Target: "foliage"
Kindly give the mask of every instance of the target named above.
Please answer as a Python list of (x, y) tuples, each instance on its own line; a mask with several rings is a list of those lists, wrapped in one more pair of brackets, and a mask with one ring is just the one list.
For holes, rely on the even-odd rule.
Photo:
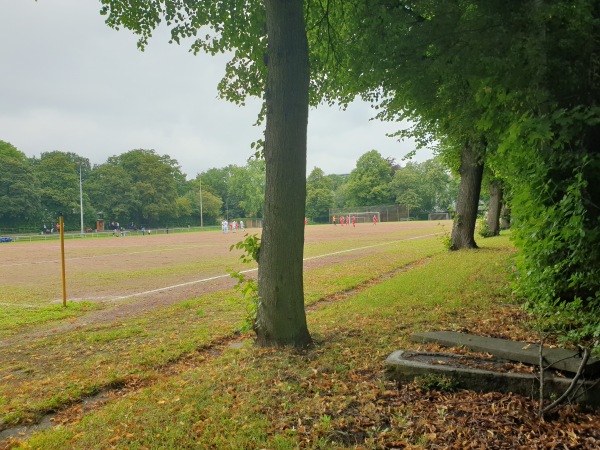
[(117, 164), (105, 163), (94, 167), (90, 174), (85, 186), (85, 191), (96, 210), (103, 213), (103, 217), (108, 221), (117, 221), (124, 224), (132, 222), (135, 202), (135, 195), (133, 187), (133, 180), (130, 173), (123, 167)]
[[(256, 280), (249, 277), (240, 271), (234, 271), (229, 271), (231, 277), (238, 280), (234, 289), (240, 293), (245, 301), (245, 314), (240, 331), (249, 331), (255, 329), (259, 303), (258, 284)], [(260, 238), (257, 234), (250, 235), (245, 233), (245, 239), (234, 244), (230, 247), (230, 251), (234, 249), (243, 250), (240, 256), (241, 261), (245, 264), (254, 262), (258, 262), (260, 251)]]
[[(176, 215), (175, 205), (178, 194), (178, 180), (184, 178), (177, 161), (166, 155), (160, 156), (153, 150), (137, 149), (109, 158), (107, 163), (121, 167), (128, 175), (131, 181), (131, 189), (133, 196), (130, 220), (139, 225), (154, 226), (158, 223), (164, 223), (166, 217)], [(112, 220), (108, 216), (104, 219)]]
[(515, 235), (515, 240), (523, 249), (518, 260), (519, 271), (517, 293), (528, 299), (528, 308), (535, 314), (540, 327), (546, 331), (558, 332), (566, 341), (589, 347), (598, 347), (600, 340), (600, 234), (599, 213), (589, 207), (593, 190), (588, 188), (590, 177), (600, 169), (598, 162), (584, 159), (585, 164), (574, 169), (572, 176), (565, 178), (562, 186), (545, 182), (537, 196), (517, 195), (514, 200), (514, 208), (520, 213)]
[(245, 233), (245, 239), (234, 244), (230, 247), (230, 251), (234, 249), (243, 250), (243, 252), (240, 258), (243, 263), (249, 263), (254, 261), (259, 263), (260, 249), (260, 237), (256, 234), (250, 235)]
[(228, 194), (230, 197), (230, 207), (232, 210), (235, 206), (233, 202), (237, 202), (238, 207), (235, 215), (230, 210), (230, 217), (262, 217), (263, 213), (265, 190), (265, 160), (250, 159), (245, 167), (233, 167), (231, 173), (231, 178), (229, 179)]
[[(350, 69), (330, 79), (330, 98), (352, 98), (357, 92), (377, 104), (380, 118), (398, 122), (402, 119), (413, 119), (416, 123), (413, 129), (398, 132), (398, 136), (413, 135), (422, 146), (438, 138), (446, 159), (453, 160), (458, 153), (452, 150), (474, 142), (486, 144), (486, 162), (491, 163), (495, 175), (508, 180), (513, 217), (520, 225), (517, 242), (522, 252), (519, 279), (520, 293), (539, 306), (544, 304), (561, 315), (557, 303), (581, 301), (582, 317), (592, 318), (598, 301), (599, 260), (595, 250), (598, 246), (599, 189), (592, 174), (597, 173), (600, 85), (598, 78), (599, 42), (591, 37), (599, 34), (600, 22), (597, 1), (589, 0), (520, 3), (506, 9), (506, 2), (417, 1), (406, 3), (372, 0), (344, 10), (345, 26), (336, 27), (340, 41), (353, 50), (336, 54)], [(587, 324), (593, 329), (598, 323), (593, 320)]]
[(485, 238), (494, 236), (494, 233), (490, 231), (486, 218), (482, 217), (477, 220), (477, 225), (476, 229), (479, 235)]
[(451, 206), (455, 202), (458, 191), (457, 179), (451, 175), (440, 157), (436, 157), (422, 163), (409, 162), (395, 172), (390, 187), (396, 198), (396, 203), (410, 205), (411, 215), (426, 220), (428, 213), (436, 211), (449, 211)]
[(424, 391), (424, 392), (428, 392), (434, 390), (442, 392), (452, 392), (456, 390), (459, 386), (459, 382), (455, 378), (448, 376), (444, 376), (433, 374), (429, 374), (427, 375), (415, 377), (414, 383), (415, 387)]
[(324, 172), (319, 168), (315, 167), (309, 175), (307, 181), (306, 216), (313, 222), (327, 223), (329, 220), (329, 209), (333, 207), (334, 199), (334, 194), (333, 189), (334, 183), (331, 177), (325, 176)]
[(0, 141), (0, 191), (0, 224), (4, 227), (12, 227), (32, 222), (40, 217), (40, 192), (37, 187), (32, 168), (27, 159), (26, 155), (7, 142)]
[[(40, 200), (42, 207), (41, 220), (49, 226), (58, 222), (58, 216), (61, 212), (66, 223), (80, 224), (80, 209), (79, 172), (78, 163), (82, 164), (82, 175), (89, 171), (90, 164), (87, 159), (71, 152), (52, 151), (42, 153), (39, 159), (33, 158), (32, 162), (37, 184), (40, 188)], [(87, 198), (83, 197), (85, 203)], [(78, 229), (78, 226), (73, 228)]]
[[(223, 203), (222, 199), (212, 190), (210, 186), (206, 184), (199, 174), (196, 179), (188, 181), (187, 186), (187, 192), (183, 195), (189, 199), (190, 205), (189, 215), (179, 217), (182, 224), (196, 224), (200, 223), (200, 205), (202, 201), (203, 224), (217, 224), (221, 215)], [(200, 197), (202, 194), (202, 199)]]
[(348, 206), (363, 206), (393, 203), (389, 190), (389, 186), (392, 176), (392, 171), (386, 159), (383, 158), (379, 152), (375, 150), (371, 150), (360, 157), (356, 163), (356, 167), (349, 175), (346, 189)]
[(445, 228), (444, 224), (440, 225), (441, 231), (438, 236), (438, 240), (440, 241), (442, 245), (445, 249), (450, 250), (452, 246), (452, 244), (451, 233)]
[(234, 287), (234, 289), (240, 293), (245, 302), (244, 304), (245, 314), (241, 325), (239, 329), (243, 332), (254, 330), (256, 323), (256, 319), (258, 311), (259, 296), (258, 295), (258, 284), (256, 280), (248, 277), (246, 274), (236, 271), (230, 271), (230, 276), (238, 281)]

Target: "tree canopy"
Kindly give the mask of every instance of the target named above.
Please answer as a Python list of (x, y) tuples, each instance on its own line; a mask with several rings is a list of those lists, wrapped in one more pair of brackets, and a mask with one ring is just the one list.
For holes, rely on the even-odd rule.
[(26, 155), (18, 150), (12, 145), (4, 141), (0, 141), (0, 180), (0, 223), (10, 226), (35, 219), (40, 207), (40, 191), (37, 186), (32, 167), (29, 163)]

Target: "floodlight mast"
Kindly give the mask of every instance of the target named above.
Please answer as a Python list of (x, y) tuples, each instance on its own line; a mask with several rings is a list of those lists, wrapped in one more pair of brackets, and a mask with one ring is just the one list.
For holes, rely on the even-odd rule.
[(201, 225), (201, 229), (203, 226), (203, 205), (202, 192), (202, 188), (201, 177), (199, 178), (200, 184), (200, 213)]
[(84, 236), (84, 227), (83, 210), (83, 206), (82, 185), (82, 162), (79, 162), (79, 177), (80, 199), (80, 217), (81, 235), (82, 239)]

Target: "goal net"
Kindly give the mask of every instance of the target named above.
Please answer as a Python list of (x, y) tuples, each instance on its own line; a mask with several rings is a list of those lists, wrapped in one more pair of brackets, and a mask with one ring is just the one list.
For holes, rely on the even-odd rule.
[(408, 216), (408, 211), (406, 207), (402, 205), (395, 204), (393, 205), (381, 205), (359, 206), (355, 206), (339, 208), (331, 208), (329, 211), (329, 220), (330, 224), (334, 215), (336, 218), (336, 222), (339, 223), (339, 217), (343, 215), (346, 219), (349, 215), (351, 219), (353, 215), (358, 223), (372, 222), (374, 215), (378, 222), (385, 222), (407, 220)]

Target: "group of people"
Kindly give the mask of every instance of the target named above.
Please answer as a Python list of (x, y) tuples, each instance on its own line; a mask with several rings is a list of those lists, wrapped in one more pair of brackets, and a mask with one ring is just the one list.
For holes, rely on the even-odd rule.
[(246, 229), (245, 228), (245, 225), (242, 219), (239, 223), (236, 221), (228, 222), (227, 220), (223, 220), (221, 224), (222, 226), (222, 232), (227, 234), (230, 230), (235, 233), (235, 231), (236, 233), (238, 228), (242, 230)]
[(41, 234), (49, 234), (53, 232), (54, 231), (54, 227), (52, 224), (50, 228), (49, 228), (44, 224), (41, 228)]
[[(341, 226), (344, 226), (344, 224), (350, 225), (351, 223), (354, 228), (356, 225), (356, 218), (357, 217), (353, 216), (352, 217), (348, 215), (349, 216), (340, 216), (339, 218), (339, 222)], [(332, 220), (332, 224), (337, 225), (337, 220), (336, 216), (333, 216)]]
[[(346, 215), (348, 216), (340, 216), (339, 218), (339, 222), (341, 226), (344, 226), (344, 224), (350, 225), (351, 223), (354, 228), (356, 225), (356, 216), (352, 216)], [(337, 219), (335, 215), (332, 217), (332, 221), (333, 225), (337, 225)], [(373, 224), (376, 225), (378, 221), (377, 216), (378, 215), (374, 215), (373, 218)]]
[(60, 224), (55, 224), (57, 225), (52, 224), (49, 229), (45, 224), (41, 227), (41, 234), (50, 234), (55, 232), (60, 232)]

